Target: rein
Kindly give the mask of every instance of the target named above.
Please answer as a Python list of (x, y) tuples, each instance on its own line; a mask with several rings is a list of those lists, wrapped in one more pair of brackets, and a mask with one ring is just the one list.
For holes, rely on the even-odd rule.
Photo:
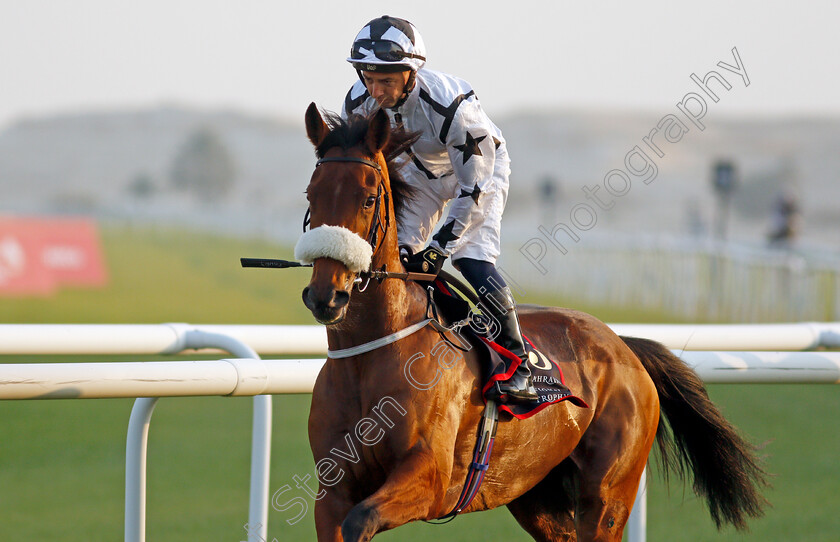
[(390, 334), (359, 345), (343, 349), (327, 351), (328, 357), (334, 359), (340, 359), (352, 357), (360, 354), (367, 353), (398, 341), (413, 334), (429, 325), (445, 339), (445, 333), (454, 329), (454, 327), (448, 327), (442, 324), (438, 320), (437, 315), (432, 296), (432, 286), (427, 287), (427, 298), (426, 319)]
[(347, 358), (372, 351), (400, 340), (415, 333), (430, 324), (437, 331), (441, 333), (451, 330), (441, 324), (435, 318), (428, 318), (417, 323), (391, 334), (357, 346), (338, 350), (327, 350), (328, 357), (334, 359), (340, 359)]

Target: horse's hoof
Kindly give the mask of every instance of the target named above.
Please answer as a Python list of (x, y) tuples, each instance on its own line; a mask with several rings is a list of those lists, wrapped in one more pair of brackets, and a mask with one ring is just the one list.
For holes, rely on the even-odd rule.
[(374, 508), (369, 506), (364, 503), (360, 503), (353, 508), (342, 523), (341, 529), (344, 542), (366, 542), (370, 540), (377, 530), (379, 515), (378, 511)]

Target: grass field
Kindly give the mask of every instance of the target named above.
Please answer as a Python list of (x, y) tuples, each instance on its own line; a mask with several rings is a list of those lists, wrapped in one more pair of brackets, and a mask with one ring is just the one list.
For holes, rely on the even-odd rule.
[[(267, 243), (237, 241), (181, 232), (119, 230), (107, 230), (103, 236), (111, 277), (110, 287), (98, 291), (65, 291), (50, 299), (0, 299), (0, 322), (30, 322), (151, 323), (177, 321), (196, 323), (314, 323), (298, 297), (309, 275), (305, 270), (272, 271), (239, 269), (239, 256), (282, 257), (289, 254)], [(121, 540), (123, 535), (125, 433), (132, 400), (0, 402), (0, 541), (62, 541)], [(668, 494), (655, 472), (650, 479), (649, 536), (650, 541), (695, 541), (718, 540), (755, 541), (835, 541), (840, 539), (840, 464), (840, 425), (837, 421), (840, 387), (779, 385), (757, 386), (710, 386), (710, 394), (727, 416), (757, 443), (762, 443), (768, 470), (776, 475), (766, 495), (773, 505), (765, 517), (752, 523), (749, 535), (715, 531), (708, 514), (690, 491), (673, 480)], [(156, 408), (150, 433), (147, 523), (148, 541), (245, 541), (250, 449), (251, 398), (204, 398), (162, 399)], [(305, 432), (309, 396), (275, 396), (271, 492), (291, 487), (282, 497), (306, 496), (293, 479), (315, 474)], [(451, 540), (456, 541), (529, 541), (504, 508), (490, 512), (466, 515), (445, 526), (410, 525), (376, 538), (385, 541)], [(269, 512), (269, 538), (285, 541), (313, 541), (312, 499), (306, 498), (311, 508), (303, 519), (290, 526), (296, 510)], [(606, 321), (662, 321), (663, 315), (620, 312), (584, 307)], [(3, 363), (36, 361), (35, 357), (2, 358)], [(546, 304), (560, 303), (548, 296), (530, 299)], [(108, 360), (147, 358), (108, 356)]]

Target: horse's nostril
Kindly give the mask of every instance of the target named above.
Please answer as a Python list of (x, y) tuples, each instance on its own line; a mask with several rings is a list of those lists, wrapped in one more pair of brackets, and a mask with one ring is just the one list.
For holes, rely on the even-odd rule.
[(340, 290), (335, 292), (333, 302), (333, 306), (337, 308), (341, 308), (345, 306), (349, 301), (350, 297), (350, 293), (348, 291)]
[(305, 287), (302, 292), (302, 299), (305, 306), (311, 310), (314, 308), (314, 301), (311, 296), (311, 291), (310, 287)]
[(305, 306), (312, 311), (339, 310), (344, 308), (349, 302), (350, 296), (350, 292), (343, 290), (329, 290), (323, 295), (319, 295), (317, 291), (310, 287), (305, 287), (302, 292), (302, 298)]

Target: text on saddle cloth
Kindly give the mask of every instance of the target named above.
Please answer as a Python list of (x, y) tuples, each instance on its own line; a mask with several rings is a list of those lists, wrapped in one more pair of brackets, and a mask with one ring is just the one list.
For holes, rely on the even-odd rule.
[[(566, 385), (562, 370), (558, 364), (537, 350), (529, 339), (525, 337), (526, 350), (529, 354), (529, 366), (532, 376), (533, 384), (538, 396), (536, 400), (514, 403), (500, 404), (499, 409), (506, 412), (519, 419), (523, 419), (531, 417), (550, 405), (568, 400), (573, 404), (582, 408), (590, 408), (585, 401), (572, 393)], [(482, 342), (487, 348), (489, 359), (489, 377), (485, 382), (482, 392), (486, 400), (491, 393), (494, 383), (509, 379), (523, 361), (519, 357), (495, 343), (481, 337)]]

